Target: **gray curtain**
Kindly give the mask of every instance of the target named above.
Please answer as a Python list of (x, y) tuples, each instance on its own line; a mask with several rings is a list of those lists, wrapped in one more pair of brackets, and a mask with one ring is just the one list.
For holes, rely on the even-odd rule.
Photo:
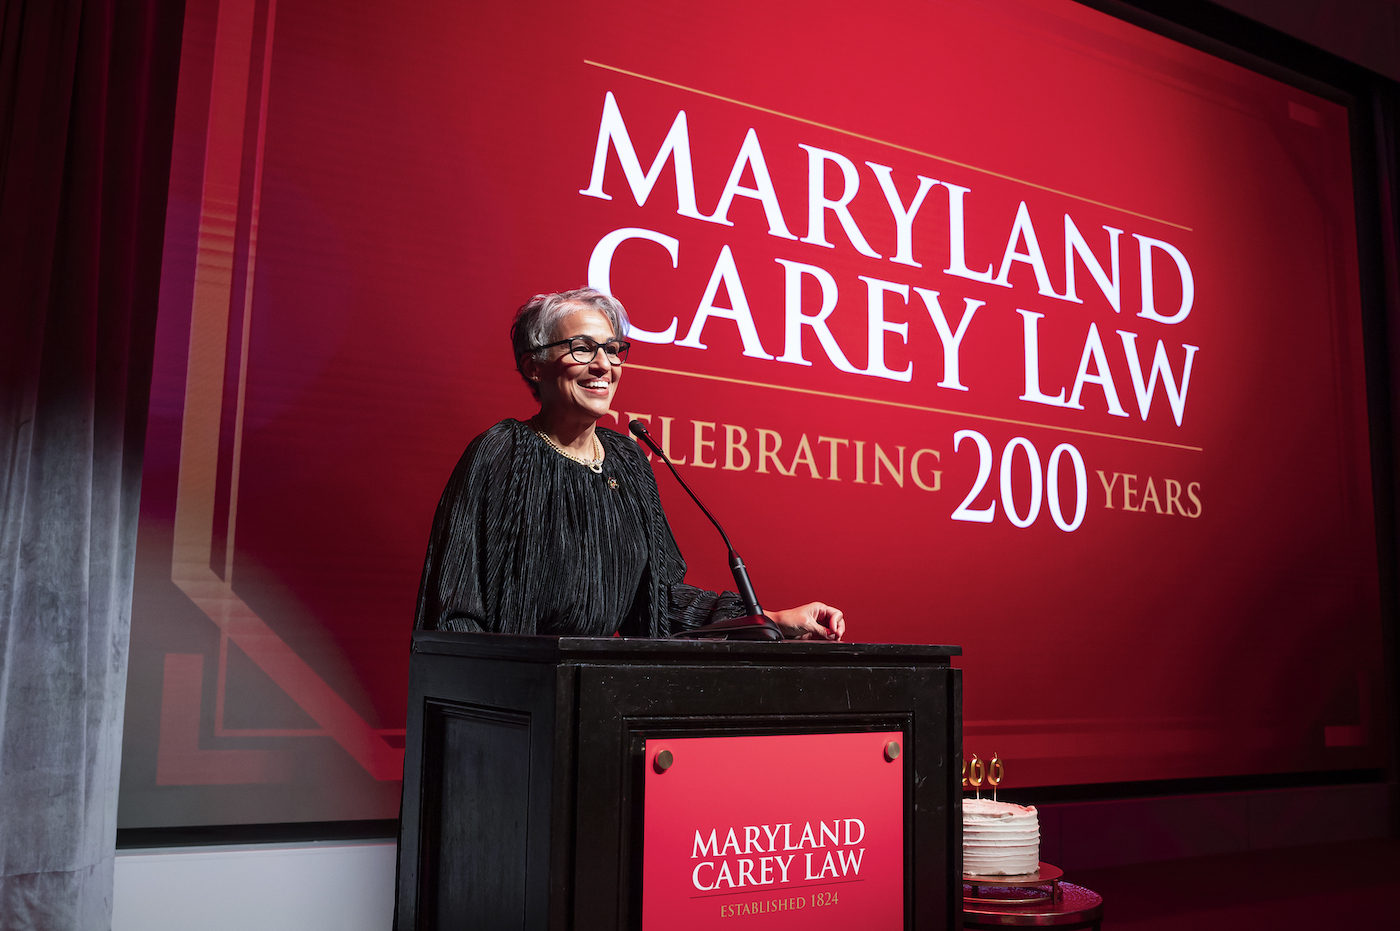
[(110, 927), (117, 795), (137, 514), (183, 6), (166, 0), (4, 0), (0, 5), (0, 929), (104, 929)]

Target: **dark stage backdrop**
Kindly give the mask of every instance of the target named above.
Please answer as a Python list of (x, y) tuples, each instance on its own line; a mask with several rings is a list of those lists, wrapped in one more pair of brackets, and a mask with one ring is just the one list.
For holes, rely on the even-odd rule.
[[(590, 284), (612, 290), (632, 311), (635, 345), (616, 407), (649, 423), (727, 525), (770, 607), (820, 598), (847, 610), (853, 640), (963, 644), (967, 752), (1007, 759), (1007, 784), (1020, 787), (1384, 766), (1380, 628), (1346, 108), (1066, 0), (666, 5), (643, 2), (503, 4), (297, 0), (189, 0), (141, 519), (121, 809), (122, 826), (394, 817), (402, 756), (408, 634), (429, 522), (444, 481), (469, 438), (499, 419), (533, 412), (508, 353), (510, 313), (533, 292)], [(662, 473), (662, 493), (696, 585), (729, 584), (714, 532)]]

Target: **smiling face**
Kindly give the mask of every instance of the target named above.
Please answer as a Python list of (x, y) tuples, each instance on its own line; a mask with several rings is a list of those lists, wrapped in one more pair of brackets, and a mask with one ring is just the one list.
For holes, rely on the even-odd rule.
[[(544, 360), (525, 358), (526, 375), (538, 386), (542, 411), (548, 419), (590, 420), (595, 421), (607, 414), (622, 371), (621, 365), (610, 362), (605, 352), (598, 351), (589, 363), (578, 363), (570, 356), (567, 346), (556, 346), (547, 350)], [(607, 317), (599, 311), (587, 308), (578, 308), (563, 317), (549, 342), (586, 335), (601, 344), (613, 338), (615, 334)]]

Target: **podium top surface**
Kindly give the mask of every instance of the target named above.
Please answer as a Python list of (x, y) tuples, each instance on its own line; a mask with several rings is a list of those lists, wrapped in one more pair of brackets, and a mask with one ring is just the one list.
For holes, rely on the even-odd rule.
[(865, 665), (947, 665), (949, 657), (963, 654), (961, 646), (945, 645), (807, 641), (768, 642), (494, 634), (439, 631), (413, 631), (411, 649), (414, 653), (542, 663), (729, 663), (756, 664), (851, 663)]

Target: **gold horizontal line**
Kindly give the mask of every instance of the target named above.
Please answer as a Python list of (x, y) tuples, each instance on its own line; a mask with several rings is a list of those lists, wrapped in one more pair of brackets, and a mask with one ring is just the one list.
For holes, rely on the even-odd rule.
[(585, 64), (725, 102), (859, 139), (1019, 184), (1081, 201), (1190, 232), (1191, 227), (1171, 221), (1030, 181), (893, 142), (777, 110), (602, 63), (584, 59)]
[(864, 397), (785, 385), (774, 384), (701, 373), (628, 363), (626, 369), (644, 371), (810, 395), (919, 411), (1078, 434), (1197, 452), (1203, 452), (1203, 447), (1076, 428), (926, 406), (903, 402)]

